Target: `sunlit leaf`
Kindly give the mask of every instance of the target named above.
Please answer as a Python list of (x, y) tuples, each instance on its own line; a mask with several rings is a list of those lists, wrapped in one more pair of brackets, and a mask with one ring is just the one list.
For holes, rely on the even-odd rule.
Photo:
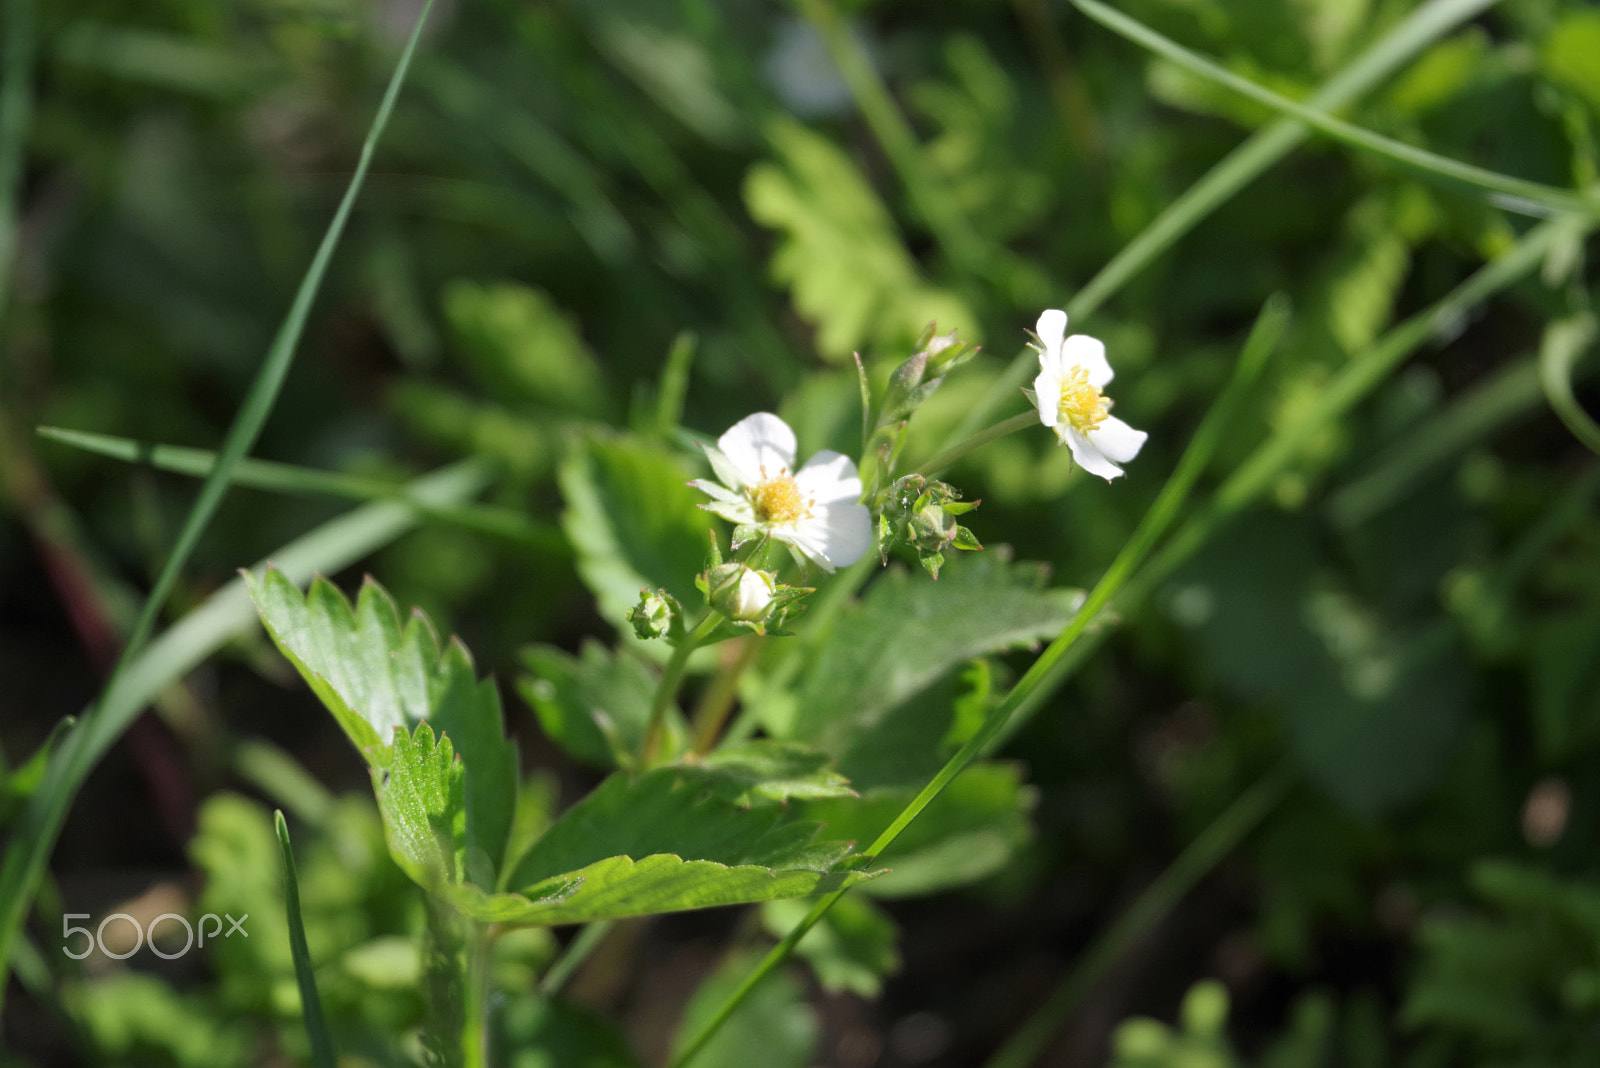
[(370, 763), (379, 768), (397, 731), (410, 733), (423, 721), (446, 736), (465, 766), (466, 850), (492, 874), (502, 862), (516, 796), (516, 751), (503, 732), (499, 694), (491, 680), (478, 681), (469, 652), (456, 639), (442, 647), (428, 619), (418, 611), (403, 624), (396, 604), (379, 585), (368, 579), (353, 606), (333, 584), (318, 578), (304, 596), (283, 574), (271, 568), (259, 578), (247, 574), (247, 585), (269, 633)]

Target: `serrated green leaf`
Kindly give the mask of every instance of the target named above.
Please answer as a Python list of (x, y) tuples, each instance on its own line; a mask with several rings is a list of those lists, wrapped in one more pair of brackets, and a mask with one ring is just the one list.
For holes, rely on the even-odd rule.
[(399, 865), (415, 881), (429, 890), (460, 881), (465, 876), (466, 836), (465, 769), (457, 760), (448, 736), (436, 736), (426, 723), (420, 723), (414, 733), (401, 729), (394, 734), (392, 746), (377, 752), (371, 774), (391, 853)]
[(708, 783), (717, 795), (735, 804), (747, 806), (759, 798), (780, 801), (797, 798), (855, 797), (848, 780), (831, 768), (832, 760), (825, 754), (798, 744), (763, 739), (716, 749), (702, 758), (700, 768), (707, 773)]
[(688, 768), (661, 768), (634, 779), (616, 774), (565, 813), (523, 857), (508, 882), (520, 892), (491, 895), (469, 885), (446, 886), (442, 892), (462, 913), (481, 922), (527, 925), (553, 925), (778, 899), (832, 891), (874, 877), (851, 866), (848, 842), (814, 842), (818, 825), (791, 819), (792, 813), (778, 806), (741, 807), (718, 798), (708, 773)]
[(859, 603), (845, 610), (808, 666), (793, 724), (767, 723), (774, 735), (807, 743), (836, 757), (840, 770), (859, 787), (924, 779), (942, 763), (936, 747), (949, 726), (949, 702), (911, 700), (965, 661), (1052, 637), (1071, 620), (1080, 595), (1078, 591), (1044, 587), (1045, 571), (1037, 565), (1010, 564), (996, 553), (949, 562), (937, 583), (896, 568), (883, 576)]
[(758, 865), (768, 868), (832, 869), (849, 850), (846, 842), (813, 843), (818, 825), (792, 820), (777, 806), (744, 808), (716, 798), (707, 774), (691, 768), (662, 768), (631, 780), (627, 775), (615, 774), (565, 813), (520, 861), (509, 885), (521, 889), (610, 857), (625, 855), (636, 858), (671, 853), (688, 860), (706, 860), (728, 865)]
[(867, 344), (906, 349), (931, 319), (972, 336), (977, 320), (958, 294), (927, 284), (894, 228), (893, 219), (849, 155), (823, 137), (793, 121), (773, 122), (767, 133), (782, 163), (761, 163), (752, 168), (745, 183), (745, 199), (753, 218), (785, 235), (772, 259), (773, 274), (790, 288), (796, 311), (817, 327), (817, 348), (824, 357), (839, 362)]
[(627, 630), (623, 620), (642, 588), (664, 588), (682, 604), (701, 603), (693, 582), (705, 557), (706, 531), (714, 522), (697, 506), (706, 498), (685, 484), (690, 476), (673, 457), (630, 437), (596, 438), (574, 440), (560, 466), (558, 478), (566, 504), (561, 523), (575, 551), (579, 575), (598, 599), (603, 616), (614, 625)]
[[(867, 893), (886, 898), (918, 896), (971, 883), (1002, 868), (1031, 834), (1028, 816), (1036, 801), (1036, 792), (1024, 783), (1016, 765), (993, 762), (974, 764), (954, 780), (897, 839), (892, 849), (872, 863), (889, 871), (863, 888)], [(898, 815), (918, 790), (912, 787), (885, 787), (863, 792), (860, 800), (827, 800), (796, 803), (800, 816), (822, 822), (830, 835), (839, 835), (860, 842), (872, 842)]]
[(499, 696), (492, 680), (477, 680), (470, 654), (457, 639), (442, 648), (427, 617), (416, 611), (403, 625), (395, 602), (375, 581), (367, 580), (354, 606), (330, 582), (316, 578), (305, 596), (280, 572), (270, 568), (259, 579), (246, 573), (245, 582), (269, 633), (373, 767), (379, 766), (391, 739), (425, 721), (448, 738), (465, 767), (466, 843), (475, 875), (497, 871), (502, 863), (516, 796), (516, 748), (504, 735)]
[[(898, 970), (901, 961), (896, 946), (898, 932), (894, 921), (868, 898), (858, 893), (842, 897), (797, 945), (795, 952), (809, 963), (823, 987), (832, 993), (849, 992), (865, 998), (876, 997), (881, 991), (883, 979)], [(772, 901), (761, 906), (764, 925), (773, 936), (782, 938), (799, 924), (810, 908), (806, 901)]]
[[(576, 657), (550, 646), (530, 646), (521, 651), (521, 662), (532, 673), (518, 679), (517, 690), (534, 709), (545, 733), (572, 757), (584, 763), (608, 769), (619, 767), (621, 756), (637, 754), (643, 746), (656, 680), (650, 669), (626, 653), (615, 653), (591, 639)], [(681, 715), (671, 709), (669, 729), (681, 734), (683, 730)]]
[(489, 895), (467, 884), (446, 888), (445, 895), (464, 915), (483, 923), (551, 926), (650, 915), (829, 893), (872, 878), (874, 874), (849, 870), (775, 869), (757, 865), (725, 865), (713, 861), (685, 860), (671, 854), (651, 854), (637, 861), (627, 856), (610, 857), (525, 888), (521, 893)]

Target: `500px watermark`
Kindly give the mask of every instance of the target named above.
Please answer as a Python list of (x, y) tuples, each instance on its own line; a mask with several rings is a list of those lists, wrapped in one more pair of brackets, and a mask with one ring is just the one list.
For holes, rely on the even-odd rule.
[[(118, 960), (133, 956), (148, 940), (150, 951), (169, 961), (183, 956), (197, 945), (203, 947), (208, 936), (215, 940), (219, 935), (225, 939), (237, 932), (248, 939), (249, 935), (243, 926), (248, 914), (235, 918), (228, 914), (221, 916), (210, 912), (201, 916), (198, 923), (198, 944), (196, 938), (196, 927), (184, 916), (169, 912), (157, 916), (144, 928), (134, 916), (120, 912), (105, 916), (93, 932), (88, 927), (71, 925), (72, 920), (90, 918), (90, 914), (64, 914), (63, 919), (63, 953), (69, 957), (81, 960), (98, 948), (103, 955)], [(166, 951), (156, 945), (156, 928), (165, 921), (171, 921), (182, 926), (187, 936), (182, 948), (174, 952)], [(107, 947), (104, 936), (107, 925), (116, 920), (126, 921), (132, 928), (133, 938), (131, 947), (117, 953)], [(76, 952), (67, 942), (76, 933), (84, 937), (81, 951)], [(214, 925), (211, 931), (206, 930), (208, 922)], [(230, 926), (223, 931), (224, 918)], [(127, 946), (120, 940), (115, 940), (116, 945)]]

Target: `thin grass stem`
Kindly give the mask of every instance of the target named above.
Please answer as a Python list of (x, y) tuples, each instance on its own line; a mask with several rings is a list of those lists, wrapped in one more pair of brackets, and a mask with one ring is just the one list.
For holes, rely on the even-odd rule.
[(1444, 156), (1375, 133), (1279, 95), (1212, 62), (1096, 0), (1071, 0), (1081, 11), (1110, 30), (1205, 79), (1221, 85), (1295, 119), (1342, 144), (1377, 154), (1407, 167), (1426, 178), (1450, 182), (1492, 194), (1496, 204), (1507, 209), (1546, 218), (1559, 213), (1600, 217), (1600, 199), (1496, 172)]
[(985, 1068), (1026, 1068), (1034, 1063), (1100, 979), (1145, 934), (1166, 918), (1195, 885), (1213, 870), (1277, 807), (1295, 779), (1291, 768), (1283, 764), (1252, 785), (1200, 833), (1111, 926), (1101, 933), (1079, 957), (1051, 995), (987, 1062)]

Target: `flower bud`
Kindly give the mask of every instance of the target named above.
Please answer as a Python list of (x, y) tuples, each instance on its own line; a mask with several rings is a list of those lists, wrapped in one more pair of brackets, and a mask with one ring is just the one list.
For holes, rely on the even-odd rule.
[(710, 572), (711, 605), (731, 619), (741, 621), (758, 621), (766, 615), (774, 597), (775, 589), (775, 576), (771, 573), (749, 568), (742, 564), (734, 562), (721, 565)]
[(665, 636), (670, 632), (678, 607), (676, 600), (663, 590), (641, 589), (639, 601), (627, 611), (626, 618), (632, 625), (638, 637), (646, 640)]
[(941, 551), (955, 541), (960, 526), (941, 503), (928, 503), (916, 512), (910, 521), (911, 542), (918, 549), (931, 552)]

